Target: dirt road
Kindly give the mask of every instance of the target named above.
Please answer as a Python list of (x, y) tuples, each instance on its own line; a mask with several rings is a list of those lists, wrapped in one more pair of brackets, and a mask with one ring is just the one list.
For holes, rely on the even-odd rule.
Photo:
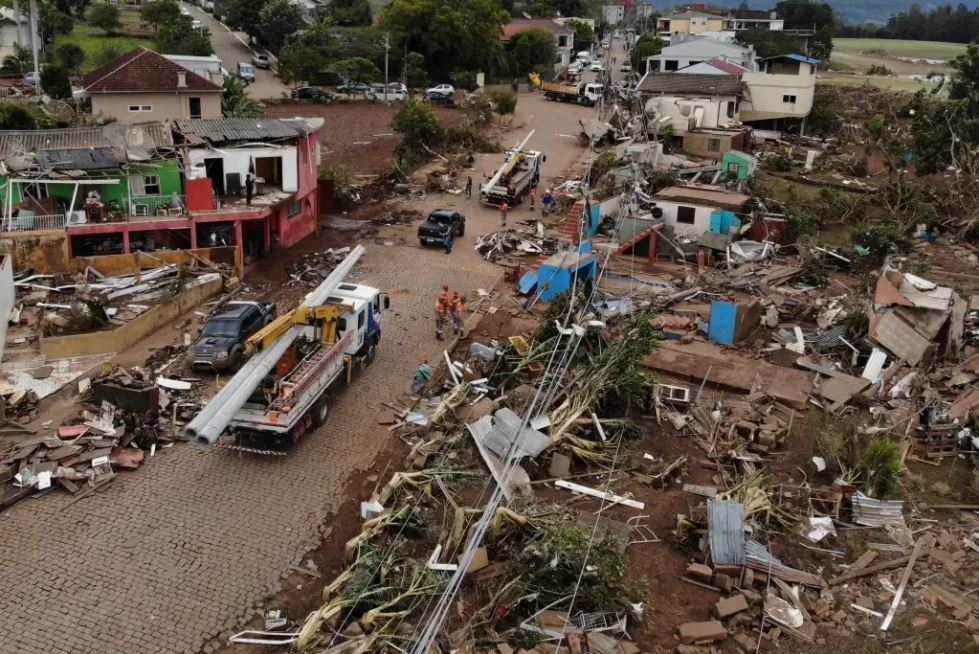
[[(305, 438), (288, 457), (256, 458), (219, 450), (200, 450), (185, 444), (157, 452), (139, 471), (121, 475), (103, 491), (80, 500), (58, 491), (38, 501), (23, 502), (0, 517), (0, 650), (25, 653), (138, 654), (211, 651), (268, 596), (276, 592), (290, 567), (317, 545), (341, 503), (347, 479), (366, 468), (390, 445), (391, 433), (375, 423), (383, 401), (407, 390), (413, 372), (424, 357), (436, 362), (443, 344), (434, 339), (431, 315), (437, 289), (443, 281), (468, 293), (495, 285), (501, 269), (480, 259), (471, 246), (478, 234), (495, 229), (498, 214), (452, 196), (430, 195), (414, 208), (456, 204), (468, 212), (467, 232), (451, 255), (417, 246), (412, 225), (394, 229), (378, 243), (370, 242), (356, 281), (378, 286), (391, 294), (395, 309), (384, 317), (382, 345), (374, 365), (337, 397), (328, 425)], [(511, 139), (516, 142), (529, 127), (538, 129), (531, 145), (548, 153), (543, 183), (563, 177), (581, 152), (571, 137), (588, 110), (522, 96)], [(476, 174), (488, 171), (500, 155), (480, 158)], [(287, 252), (279, 259), (283, 268), (294, 254)], [(355, 515), (342, 515), (336, 520), (357, 520)]]

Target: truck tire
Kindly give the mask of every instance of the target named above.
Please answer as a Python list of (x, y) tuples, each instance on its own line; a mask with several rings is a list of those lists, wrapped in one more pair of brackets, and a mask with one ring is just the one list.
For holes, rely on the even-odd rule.
[(229, 370), (236, 373), (242, 365), (243, 354), (240, 347), (236, 346), (229, 354)]
[(419, 239), (420, 247), (424, 248), (425, 246), (426, 248), (427, 243), (426, 239), (422, 238)]
[(374, 360), (376, 356), (378, 346), (376, 342), (372, 342), (366, 346), (364, 358), (364, 363), (365, 367), (371, 365)]
[(312, 407), (310, 411), (313, 426), (316, 428), (323, 426), (327, 420), (331, 409), (330, 404), (329, 391), (325, 391)]
[(463, 237), (465, 233), (465, 223), (461, 224), (457, 234), (458, 237)]

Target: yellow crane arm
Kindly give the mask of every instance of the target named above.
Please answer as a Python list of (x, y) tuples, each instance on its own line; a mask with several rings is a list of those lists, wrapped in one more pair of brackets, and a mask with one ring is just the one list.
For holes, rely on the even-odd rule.
[(321, 341), (329, 343), (335, 342), (337, 321), (344, 311), (355, 309), (352, 305), (332, 303), (315, 307), (301, 307), (281, 315), (247, 339), (245, 343), (245, 353), (249, 355), (263, 350), (285, 334), (295, 325), (321, 326)]

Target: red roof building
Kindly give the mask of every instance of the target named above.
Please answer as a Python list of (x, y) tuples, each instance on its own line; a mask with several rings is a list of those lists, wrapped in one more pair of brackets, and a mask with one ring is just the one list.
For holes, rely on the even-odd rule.
[(221, 116), (220, 102), (221, 86), (189, 70), (151, 50), (141, 47), (133, 50), (85, 75), (82, 84), (91, 97), (93, 113), (127, 124), (169, 119), (216, 118)]

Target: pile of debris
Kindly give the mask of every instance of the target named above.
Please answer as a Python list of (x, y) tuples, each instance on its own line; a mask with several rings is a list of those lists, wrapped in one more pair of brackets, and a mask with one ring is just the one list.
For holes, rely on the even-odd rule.
[(402, 209), (395, 211), (385, 211), (371, 218), (371, 222), (377, 225), (392, 225), (411, 224), (422, 217), (419, 211), (408, 209)]
[(152, 304), (164, 301), (177, 295), (185, 289), (228, 277), (229, 272), (205, 260), (199, 267), (196, 261), (190, 266), (167, 264), (131, 275), (107, 276), (90, 267), (76, 275), (35, 274), (31, 269), (17, 274), (14, 283), (17, 294), (11, 322), (32, 329), (39, 329), (44, 335), (60, 335), (86, 332), (123, 325), (148, 311)]
[(13, 445), (0, 455), (0, 508), (5, 508), (27, 497), (35, 497), (48, 493), (55, 482), (76, 496), (89, 494), (113, 479), (117, 470), (135, 470), (143, 463), (147, 452), (153, 457), (158, 447), (168, 448), (181, 439), (182, 428), (200, 409), (202, 403), (190, 381), (159, 377), (154, 380), (150, 371), (138, 368), (128, 369), (107, 364), (96, 377), (83, 379), (78, 383), (81, 409), (75, 417), (52, 429), (49, 423), (43, 425), (41, 434), (15, 423), (16, 430), (29, 435), (27, 439)]
[(551, 255), (558, 251), (561, 239), (555, 237), (545, 236), (543, 224), (539, 222), (533, 221), (531, 227), (519, 231), (514, 229), (505, 229), (478, 237), (474, 248), (481, 254), (484, 259), (495, 262), (507, 255), (512, 254), (516, 256), (533, 255)]
[(341, 248), (330, 248), (326, 250), (307, 253), (290, 264), (287, 270), (290, 279), (287, 283), (288, 286), (304, 286), (312, 289), (322, 283), (351, 250), (348, 246)]

